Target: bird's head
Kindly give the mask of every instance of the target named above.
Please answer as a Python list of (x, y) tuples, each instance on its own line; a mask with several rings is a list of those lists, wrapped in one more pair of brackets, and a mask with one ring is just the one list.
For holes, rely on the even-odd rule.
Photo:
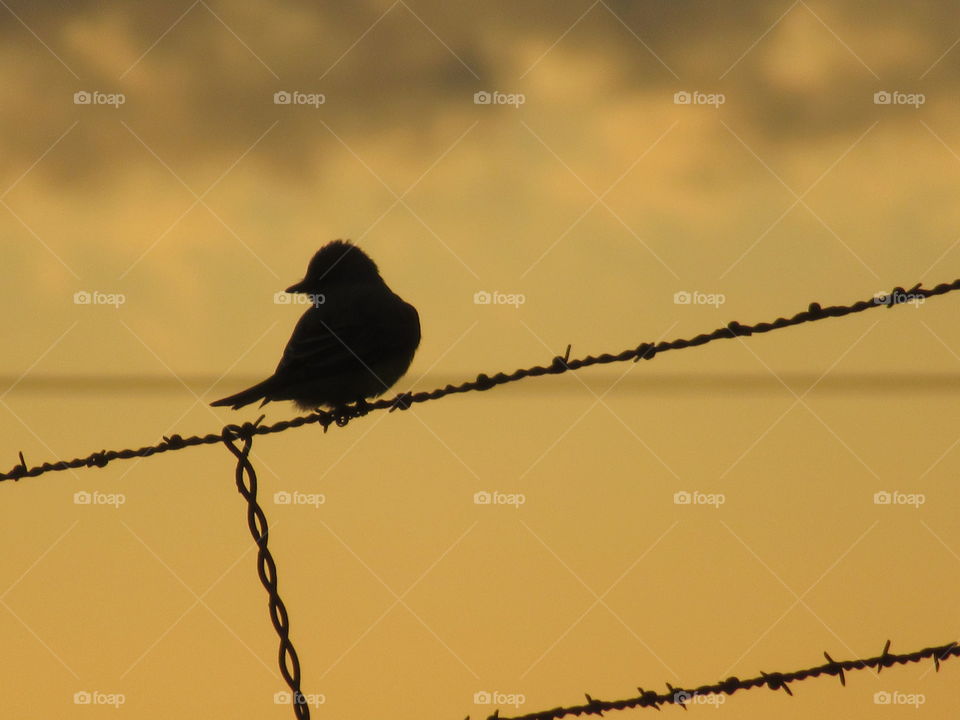
[(314, 255), (309, 264), (304, 279), (287, 289), (287, 293), (310, 293), (319, 292), (331, 286), (367, 282), (380, 277), (376, 264), (365, 252), (351, 242), (343, 240), (335, 240), (325, 245)]

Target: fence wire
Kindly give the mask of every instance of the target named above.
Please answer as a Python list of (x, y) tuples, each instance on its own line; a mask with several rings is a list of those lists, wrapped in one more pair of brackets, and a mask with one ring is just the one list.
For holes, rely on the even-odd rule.
[[(233, 439), (225, 439), (224, 443), (237, 459), (236, 478), (237, 489), (248, 503), (247, 517), (249, 530), (258, 548), (257, 568), (259, 578), (268, 595), (270, 619), (280, 640), (278, 663), (281, 673), (291, 692), (291, 700), (295, 716), (299, 720), (309, 720), (310, 714), (306, 699), (300, 688), (300, 668), (298, 656), (289, 637), (289, 618), (286, 608), (279, 595), (276, 564), (267, 546), (269, 532), (267, 519), (257, 500), (258, 483), (255, 471), (249, 459), (253, 437), (248, 435), (239, 449)], [(232, 426), (232, 430), (239, 430), (238, 426)]]
[[(0, 480), (14, 480), (72, 468), (103, 467), (113, 460), (152, 456), (159, 453), (201, 445), (223, 443), (237, 459), (235, 475), (237, 489), (247, 503), (247, 524), (258, 549), (257, 565), (259, 579), (267, 593), (270, 618), (279, 639), (278, 662), (281, 674), (291, 691), (292, 706), (296, 720), (310, 720), (309, 707), (300, 687), (301, 673), (298, 657), (291, 640), (288, 612), (279, 595), (276, 564), (268, 548), (269, 524), (257, 500), (257, 476), (249, 457), (254, 437), (318, 422), (325, 431), (333, 424), (341, 426), (374, 410), (408, 409), (413, 404), (470, 391), (482, 391), (529, 377), (562, 373), (598, 364), (652, 359), (662, 352), (701, 345), (717, 340), (748, 336), (833, 317), (839, 317), (878, 307), (890, 307), (960, 290), (960, 279), (924, 290), (919, 283), (908, 291), (898, 287), (883, 296), (845, 306), (822, 306), (815, 302), (792, 317), (747, 326), (735, 321), (713, 331), (690, 338), (643, 344), (618, 353), (570, 359), (570, 345), (563, 357), (556, 356), (550, 365), (518, 369), (511, 374), (480, 375), (474, 380), (425, 392), (397, 394), (394, 398), (354, 404), (262, 426), (263, 415), (252, 423), (226, 425), (220, 433), (183, 437), (177, 434), (163, 438), (162, 442), (141, 448), (93, 452), (85, 457), (28, 467), (21, 451), (13, 470), (0, 474)], [(559, 708), (500, 720), (551, 720), (571, 715), (602, 715), (605, 711), (676, 704), (686, 709), (686, 704), (703, 695), (727, 694), (763, 686), (791, 694), (790, 684), (824, 674), (837, 676), (845, 686), (845, 671), (876, 667), (878, 672), (884, 667), (932, 658), (939, 672), (940, 661), (960, 654), (960, 646), (956, 642), (903, 655), (889, 654), (889, 640), (881, 655), (873, 658), (836, 662), (825, 652), (826, 664), (805, 670), (769, 673), (743, 681), (733, 676), (720, 683), (679, 690), (667, 684), (668, 693), (638, 689), (639, 695), (622, 700), (605, 701), (586, 696), (587, 704)], [(499, 719), (499, 709), (489, 719)]]
[(552, 720), (572, 715), (601, 715), (607, 711), (642, 707), (658, 709), (662, 706), (669, 704), (679, 705), (686, 710), (686, 704), (698, 702), (697, 698), (710, 695), (730, 695), (739, 690), (748, 690), (765, 686), (774, 691), (782, 689), (792, 697), (790, 684), (824, 675), (839, 677), (841, 685), (846, 686), (845, 672), (875, 668), (878, 674), (884, 667), (932, 659), (938, 673), (941, 661), (960, 655), (960, 644), (955, 642), (906, 654), (889, 654), (891, 644), (888, 639), (881, 655), (872, 658), (842, 661), (834, 661), (828, 653), (824, 652), (827, 663), (811, 668), (789, 672), (762, 673), (758, 677), (742, 680), (734, 676), (715, 684), (686, 689), (676, 688), (667, 683), (668, 692), (659, 694), (652, 690), (646, 691), (638, 687), (638, 695), (621, 700), (609, 701), (600, 700), (585, 694), (587, 704), (564, 707), (517, 716), (499, 716), (499, 710), (490, 715), (488, 720)]
[(808, 308), (790, 318), (780, 317), (773, 321), (748, 325), (733, 321), (724, 326), (692, 338), (654, 343), (644, 342), (636, 347), (618, 353), (569, 359), (570, 345), (564, 357), (556, 356), (549, 365), (518, 369), (509, 375), (501, 372), (491, 376), (481, 374), (474, 380), (429, 391), (401, 393), (392, 398), (354, 404), (328, 411), (321, 411), (268, 425), (259, 425), (260, 421), (238, 425), (228, 425), (219, 433), (185, 437), (178, 434), (163, 437), (161, 442), (136, 449), (102, 450), (80, 458), (28, 467), (22, 453), (18, 455), (20, 462), (8, 472), (0, 474), (0, 481), (34, 477), (48, 472), (87, 467), (103, 467), (113, 460), (152, 456), (159, 453), (278, 432), (308, 424), (319, 423), (325, 431), (332, 425), (344, 426), (351, 420), (377, 410), (407, 409), (413, 404), (439, 399), (449, 395), (474, 391), (483, 391), (529, 377), (563, 373), (594, 365), (628, 361), (649, 360), (666, 351), (703, 345), (716, 340), (749, 336), (834, 317), (840, 317), (880, 307), (890, 308), (907, 303), (940, 295), (960, 289), (960, 278), (949, 283), (941, 283), (930, 289), (923, 288), (920, 283), (908, 290), (898, 286), (888, 293), (849, 305), (823, 306), (815, 302), (809, 304)]

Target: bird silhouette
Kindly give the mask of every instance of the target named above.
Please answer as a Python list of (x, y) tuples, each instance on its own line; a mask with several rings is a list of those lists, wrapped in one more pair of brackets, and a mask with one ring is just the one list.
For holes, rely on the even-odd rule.
[(336, 240), (322, 247), (310, 261), (304, 279), (288, 288), (285, 292), (306, 294), (311, 305), (297, 323), (274, 374), (250, 388), (213, 402), (211, 406), (228, 406), (237, 409), (262, 399), (261, 406), (270, 401), (291, 400), (303, 411), (325, 406), (332, 408), (378, 396), (393, 386), (408, 369), (421, 339), (419, 316), (416, 309), (393, 292), (382, 279), (375, 263), (363, 250), (348, 241)]

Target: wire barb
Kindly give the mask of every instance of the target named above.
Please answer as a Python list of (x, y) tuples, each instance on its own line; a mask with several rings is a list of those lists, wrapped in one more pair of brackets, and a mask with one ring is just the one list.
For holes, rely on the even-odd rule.
[(824, 656), (830, 664), (830, 669), (826, 671), (830, 674), (835, 674), (839, 676), (841, 686), (845, 687), (846, 683), (843, 667), (840, 663), (836, 663), (828, 653), (824, 651)]
[(884, 666), (889, 666), (887, 659), (890, 657), (888, 653), (889, 649), (891, 645), (891, 641), (888, 639), (886, 642), (882, 653), (877, 660), (877, 674), (879, 675), (881, 671)]
[(940, 661), (948, 656), (954, 649), (958, 647), (958, 642), (954, 642), (947, 646), (947, 650), (943, 656), (939, 656), (936, 654), (933, 655), (933, 658), (935, 666), (935, 671), (939, 673), (940, 667)]

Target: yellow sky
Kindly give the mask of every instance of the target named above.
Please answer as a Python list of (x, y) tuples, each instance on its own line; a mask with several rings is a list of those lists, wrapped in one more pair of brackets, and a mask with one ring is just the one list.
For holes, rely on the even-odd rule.
[[(474, 7), (405, 1), (350, 4), (268, 3), (8, 4), (1, 8), (0, 209), (6, 326), (0, 404), (6, 470), (22, 451), (30, 465), (107, 448), (140, 447), (172, 433), (199, 434), (258, 417), (258, 410), (216, 411), (206, 405), (271, 373), (302, 308), (274, 302), (274, 293), (301, 278), (312, 252), (333, 238), (353, 238), (374, 258), (391, 288), (419, 309), (424, 341), (397, 390), (419, 390), (548, 361), (571, 344), (574, 357), (795, 314), (813, 301), (843, 305), (895, 286), (932, 285), (960, 277), (960, 135), (957, 124), (960, 21), (951, 5), (771, 3), (485, 3)], [(960, 535), (956, 527), (960, 337), (954, 296), (666, 354), (649, 363), (608, 365), (372, 415), (323, 434), (316, 425), (256, 439), (253, 452), (283, 596), (315, 717), (487, 717), (486, 693), (500, 693), (502, 717), (636, 692), (817, 665), (825, 649), (837, 660), (918, 649), (956, 638)], [(3, 484), (7, 547), (0, 565), (0, 637), (5, 643), (3, 716), (93, 717), (76, 697), (120, 704), (117, 717), (290, 717), (273, 695), (284, 689), (231, 454), (217, 445)], [(715, 710), (731, 717), (876, 717), (884, 696), (927, 719), (953, 717), (957, 669), (950, 661), (935, 675), (930, 663), (797, 685), (794, 693), (739, 692)], [(295, 415), (282, 402), (264, 408), (269, 423)], [(481, 292), (513, 296), (514, 303), (476, 304)], [(476, 504), (478, 492), (524, 502)]]

